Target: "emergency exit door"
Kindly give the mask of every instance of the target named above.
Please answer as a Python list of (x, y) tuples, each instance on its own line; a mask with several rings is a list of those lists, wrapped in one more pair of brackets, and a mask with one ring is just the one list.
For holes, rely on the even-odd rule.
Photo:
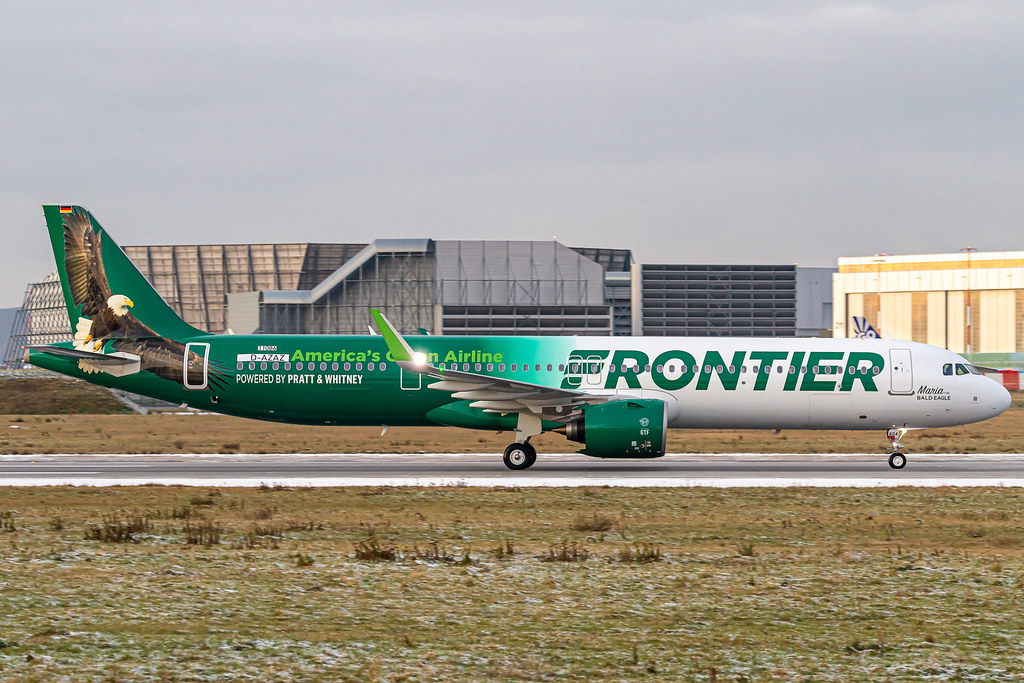
[(206, 389), (208, 385), (208, 359), (210, 347), (210, 343), (187, 343), (185, 349), (183, 361), (184, 365), (183, 371), (184, 387), (188, 389), (197, 390)]
[(914, 393), (913, 383), (912, 364), (911, 353), (909, 349), (890, 349), (889, 353), (890, 359), (890, 371), (891, 385), (890, 394), (897, 395), (910, 395)]

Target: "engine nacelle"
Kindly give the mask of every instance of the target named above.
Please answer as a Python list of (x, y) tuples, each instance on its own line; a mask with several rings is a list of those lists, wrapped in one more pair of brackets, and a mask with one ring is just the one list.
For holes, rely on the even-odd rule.
[(647, 458), (660, 457), (665, 454), (667, 431), (667, 407), (663, 401), (652, 399), (624, 399), (582, 407), (583, 417), (556, 431), (562, 432), (571, 440), (586, 445), (580, 452), (587, 455), (604, 458)]

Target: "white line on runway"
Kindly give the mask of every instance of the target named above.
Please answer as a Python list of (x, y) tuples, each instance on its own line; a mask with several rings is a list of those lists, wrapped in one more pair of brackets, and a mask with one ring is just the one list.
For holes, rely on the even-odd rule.
[(386, 486), (457, 487), (662, 487), (667, 488), (690, 487), (738, 488), (787, 487), (843, 488), (894, 487), (1024, 487), (1024, 478), (840, 478), (832, 477), (766, 478), (760, 477), (664, 479), (645, 477), (590, 478), (586, 477), (468, 477), (463, 478), (441, 477), (331, 477), (317, 478), (285, 477), (280, 479), (232, 477), (224, 478), (185, 477), (124, 479), (120, 478), (88, 478), (78, 479), (38, 477), (0, 480), (0, 486), (81, 486), (94, 487), (156, 485), (179, 486), (230, 487), (284, 486), (291, 487), (382, 487)]

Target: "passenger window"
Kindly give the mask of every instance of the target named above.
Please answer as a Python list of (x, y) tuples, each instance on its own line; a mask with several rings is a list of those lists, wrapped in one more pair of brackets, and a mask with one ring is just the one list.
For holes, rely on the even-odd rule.
[(515, 362), (510, 365), (510, 369), (512, 372), (516, 372), (518, 368), (518, 366)]
[(287, 371), (290, 371), (291, 369), (291, 364), (290, 362), (286, 362), (284, 365), (284, 369)]
[(552, 364), (547, 364), (547, 371), (549, 371), (549, 372), (553, 370)]
[[(540, 372), (541, 370), (541, 365), (539, 364), (535, 364), (535, 372)], [(596, 370), (593, 372), (597, 372)]]
[(374, 362), (369, 362), (367, 365), (367, 367), (369, 371), (373, 371), (375, 366)]
[(351, 366), (350, 362), (345, 362), (343, 367), (345, 371), (349, 371), (351, 368)]
[(334, 371), (338, 371), (339, 368), (339, 364), (337, 362), (333, 362), (331, 366), (333, 372)]
[(362, 364), (361, 362), (357, 362), (355, 366), (355, 369), (358, 371), (362, 371)]

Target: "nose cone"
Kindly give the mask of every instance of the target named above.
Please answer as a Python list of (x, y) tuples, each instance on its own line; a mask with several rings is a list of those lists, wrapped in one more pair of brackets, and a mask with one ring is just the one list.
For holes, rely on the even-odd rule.
[(1011, 394), (1002, 386), (993, 382), (995, 386), (991, 388), (989, 402), (992, 408), (993, 416), (1000, 414), (1009, 408), (1012, 402)]

